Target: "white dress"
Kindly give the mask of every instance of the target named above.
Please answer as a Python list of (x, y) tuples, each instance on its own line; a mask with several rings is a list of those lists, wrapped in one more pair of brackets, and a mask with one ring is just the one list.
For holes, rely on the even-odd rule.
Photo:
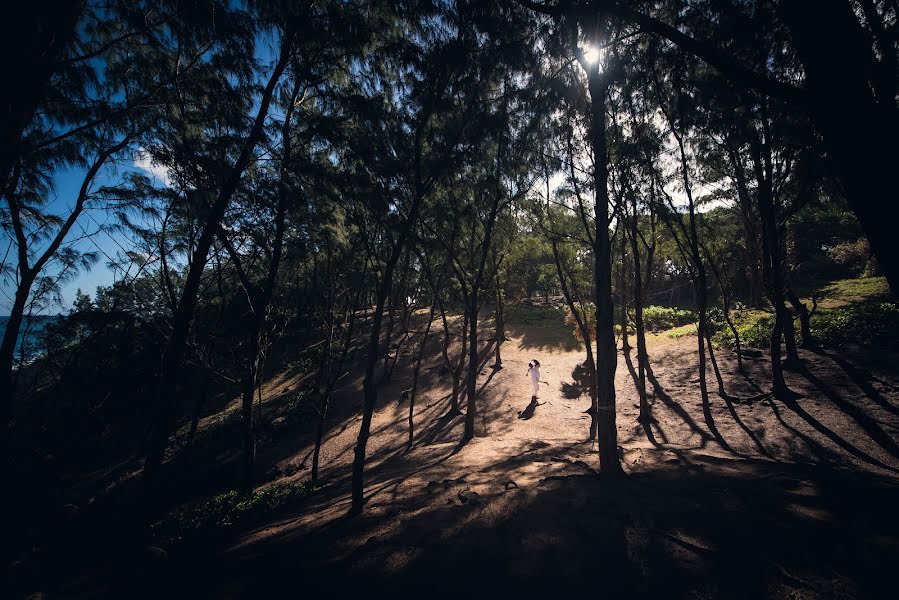
[(537, 395), (539, 379), (539, 367), (533, 366), (529, 368), (529, 374), (531, 379), (532, 391), (532, 396), (536, 397)]

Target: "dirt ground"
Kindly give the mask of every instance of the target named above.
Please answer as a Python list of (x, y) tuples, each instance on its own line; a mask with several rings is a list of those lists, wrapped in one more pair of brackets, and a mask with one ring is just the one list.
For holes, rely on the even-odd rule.
[[(884, 356), (867, 363), (868, 349), (846, 354), (801, 352), (807, 371), (786, 373), (789, 386), (801, 396), (789, 402), (767, 399), (745, 402), (770, 388), (765, 356), (745, 359), (746, 376), (738, 373), (732, 352), (718, 351), (728, 397), (719, 396), (712, 369), (708, 369), (712, 422), (704, 418), (699, 394), (695, 337), (651, 336), (648, 387), (655, 424), (648, 431), (636, 422), (635, 352), (620, 354), (616, 375), (618, 440), (627, 477), (615, 481), (598, 476), (598, 448), (589, 439), (589, 400), (582, 373), (583, 350), (575, 340), (552, 327), (509, 325), (509, 340), (502, 345), (503, 369), (494, 371), (492, 350), (480, 372), (476, 439), (460, 447), (464, 416), (446, 418), (451, 380), (442, 370), (438, 335), (424, 365), (414, 417), (417, 435), (411, 452), (406, 450), (408, 403), (397, 401), (412, 377), (408, 364), (399, 365), (391, 383), (381, 386), (368, 451), (365, 514), (348, 520), (350, 467), (359, 423), (361, 370), (351, 370), (336, 397), (321, 461), (327, 486), (302, 503), (212, 549), (171, 549), (166, 560), (139, 573), (123, 574), (101, 595), (142, 592), (153, 598), (172, 593), (217, 598), (298, 596), (314, 590), (341, 592), (362, 587), (369, 591), (435, 595), (500, 591), (566, 593), (605, 592), (626, 597), (896, 597), (894, 570), (899, 554), (899, 443), (899, 373)], [(284, 481), (308, 478), (312, 435), (293, 432), (280, 437), (259, 458)], [(527, 364), (534, 357), (543, 364), (538, 404), (531, 406)], [(77, 583), (67, 591), (77, 596), (88, 589)], [(482, 340), (492, 335), (487, 321)]]

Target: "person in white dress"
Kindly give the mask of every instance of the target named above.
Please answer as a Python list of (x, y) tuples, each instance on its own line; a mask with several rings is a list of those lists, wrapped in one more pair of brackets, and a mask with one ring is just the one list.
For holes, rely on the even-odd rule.
[(532, 392), (532, 397), (535, 398), (537, 397), (538, 387), (540, 376), (540, 363), (535, 358), (533, 361), (529, 362), (528, 367), (529, 365), (528, 374), (531, 380)]

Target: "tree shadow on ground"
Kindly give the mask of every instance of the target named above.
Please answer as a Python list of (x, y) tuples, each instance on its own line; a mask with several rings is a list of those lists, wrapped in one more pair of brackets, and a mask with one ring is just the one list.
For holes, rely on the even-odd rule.
[(193, 596), (263, 596), (314, 590), (437, 594), (476, 590), (479, 594), (516, 591), (567, 596), (597, 587), (610, 596), (645, 597), (877, 597), (894, 587), (893, 567), (899, 558), (899, 524), (893, 516), (899, 493), (896, 480), (840, 470), (764, 461), (737, 461), (696, 455), (693, 468), (657, 468), (615, 481), (590, 474), (543, 478), (536, 486), (521, 488), (509, 482), (490, 495), (478, 496), (465, 489), (464, 481), (449, 480), (425, 490), (395, 510), (396, 517), (387, 519), (383, 513), (329, 524), (300, 532), (288, 531), (224, 556), (195, 556), (163, 565), (152, 578), (145, 574), (123, 585), (158, 593), (177, 580), (180, 589)]
[(572, 382), (561, 382), (561, 393), (564, 398), (570, 400), (574, 400), (584, 396), (589, 396), (591, 387), (590, 377), (585, 363), (578, 363), (571, 372)]
[(547, 307), (518, 307), (518, 311), (509, 311), (505, 325), (508, 336), (518, 339), (518, 349), (533, 349), (546, 351), (556, 349), (566, 351), (575, 351), (583, 348), (583, 344), (573, 336), (574, 326), (565, 323), (565, 314), (563, 310)]

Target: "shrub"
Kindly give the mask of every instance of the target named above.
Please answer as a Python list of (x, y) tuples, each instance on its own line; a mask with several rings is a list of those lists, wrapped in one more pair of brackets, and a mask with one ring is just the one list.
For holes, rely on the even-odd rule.
[(233, 490), (187, 504), (169, 514), (151, 527), (154, 537), (164, 544), (173, 544), (195, 539), (252, 519), (309, 496), (317, 487), (310, 481), (276, 484), (249, 495), (243, 495)]
[(871, 256), (871, 251), (867, 240), (862, 239), (852, 242), (847, 242), (841, 243), (833, 247), (829, 252), (831, 258), (838, 264), (854, 275), (859, 276), (865, 271)]
[(817, 341), (827, 346), (838, 348), (852, 343), (875, 347), (880, 350), (899, 348), (899, 308), (889, 302), (864, 302), (817, 313), (812, 317), (810, 327)]
[(693, 311), (653, 305), (643, 308), (643, 319), (645, 328), (649, 331), (661, 331), (693, 323), (696, 321), (696, 315)]
[(543, 324), (550, 321), (562, 322), (565, 316), (565, 310), (551, 306), (535, 306), (523, 304), (515, 304), (505, 308), (505, 318), (507, 323), (514, 323), (526, 325), (530, 325)]
[[(770, 338), (775, 318), (772, 314), (756, 310), (734, 311), (733, 316), (742, 347), (767, 348), (770, 344)], [(716, 323), (713, 338), (713, 342), (720, 346), (731, 348), (735, 347), (735, 340), (729, 327)], [(723, 314), (720, 318), (723, 323)]]

